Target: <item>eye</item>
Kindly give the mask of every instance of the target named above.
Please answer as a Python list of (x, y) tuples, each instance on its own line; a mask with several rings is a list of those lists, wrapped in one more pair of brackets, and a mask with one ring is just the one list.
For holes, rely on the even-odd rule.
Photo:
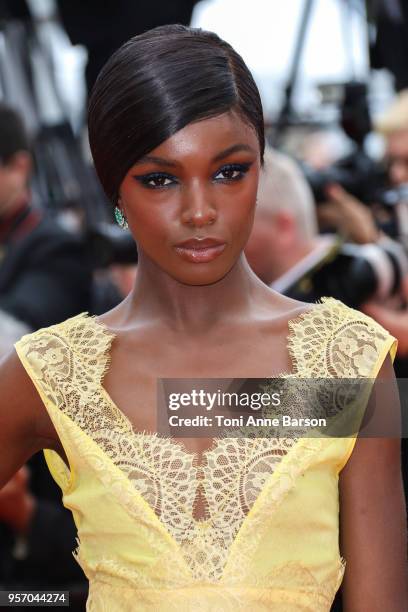
[(250, 167), (250, 164), (228, 164), (219, 169), (217, 173), (213, 176), (215, 180), (220, 180), (225, 182), (238, 180), (244, 177), (244, 176), (248, 171)]
[(159, 188), (168, 187), (176, 183), (176, 182), (173, 176), (163, 173), (156, 172), (144, 175), (134, 176), (134, 178), (147, 188), (155, 189)]

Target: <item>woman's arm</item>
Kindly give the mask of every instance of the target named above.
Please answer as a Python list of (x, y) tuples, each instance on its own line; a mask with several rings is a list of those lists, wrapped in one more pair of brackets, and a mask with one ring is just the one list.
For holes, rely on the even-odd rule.
[(2, 488), (17, 471), (34, 453), (43, 448), (52, 448), (52, 442), (47, 436), (48, 431), (52, 432), (52, 423), (42, 402), (34, 386), (21, 363), (14, 348), (0, 360), (0, 488)]
[[(342, 589), (344, 612), (406, 612), (408, 608), (407, 521), (401, 470), (401, 448), (400, 439), (382, 438), (361, 438), (357, 440), (351, 456), (340, 474), (341, 551), (347, 563)], [(387, 392), (377, 408), (391, 412), (400, 409), (396, 384), (381, 385)], [(392, 382), (395, 377), (390, 357), (387, 356), (377, 377)]]

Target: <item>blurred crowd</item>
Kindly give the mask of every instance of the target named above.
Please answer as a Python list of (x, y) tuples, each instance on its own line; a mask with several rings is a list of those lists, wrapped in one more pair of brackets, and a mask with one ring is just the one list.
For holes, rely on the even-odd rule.
[[(244, 252), (252, 268), (264, 283), (290, 297), (311, 302), (329, 294), (373, 317), (399, 340), (395, 369), (398, 377), (408, 377), (408, 90), (401, 90), (385, 113), (375, 121), (371, 131), (383, 140), (382, 159), (367, 161), (361, 142), (351, 144), (355, 151), (347, 159), (340, 154), (333, 138), (333, 130), (322, 126), (298, 134), (296, 155), (289, 154), (283, 138), (279, 150), (269, 144), (261, 174), (254, 228)], [(110, 211), (95, 183), (91, 192), (102, 203), (89, 212), (89, 186), (94, 180), (81, 130), (74, 132), (64, 119), (58, 129), (28, 129), (28, 117), (13, 102), (1, 77), (3, 93), (0, 105), (0, 356), (5, 354), (23, 334), (59, 322), (84, 311), (97, 315), (115, 306), (129, 293), (137, 273), (137, 251), (131, 237), (114, 225)], [(49, 587), (71, 590), (71, 609), (83, 610), (87, 595), (87, 582), (73, 558), (76, 531), (70, 514), (60, 503), (61, 494), (49, 476), (42, 453), (33, 457), (0, 492), (0, 589), (44, 588), (44, 576)], [(152, 0), (142, 16), (129, 10), (130, 2), (102, 3), (59, 2), (60, 16), (73, 42), (85, 45), (90, 55), (85, 79), (90, 86), (104, 60), (129, 36), (164, 22), (189, 22), (195, 1), (166, 2), (167, 11), (159, 11)], [(5, 41), (10, 17), (27, 25), (27, 5), (17, 2), (0, 5)], [(102, 4), (106, 11), (101, 28), (87, 27)], [(127, 27), (111, 28), (112, 10)], [(403, 478), (407, 478), (408, 456), (403, 439)], [(79, 159), (84, 181), (72, 182)], [(30, 36), (36, 36), (30, 23)], [(87, 192), (80, 190), (85, 181)]]

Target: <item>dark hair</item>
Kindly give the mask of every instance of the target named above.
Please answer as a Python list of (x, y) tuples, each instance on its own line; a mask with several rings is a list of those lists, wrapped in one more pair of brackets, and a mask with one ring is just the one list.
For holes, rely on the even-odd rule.
[(116, 51), (102, 69), (93, 88), (90, 99), (88, 120), (90, 145), (97, 173), (110, 202), (116, 203), (119, 187), (129, 168), (138, 160), (188, 124), (234, 110), (248, 124), (253, 127), (258, 137), (262, 162), (265, 144), (263, 114), (260, 96), (252, 75), (241, 57), (233, 48), (214, 33), (180, 25), (168, 25), (155, 28), (131, 39)]
[(29, 151), (30, 147), (29, 140), (23, 121), (19, 113), (11, 107), (3, 103), (0, 103), (0, 160), (2, 164), (7, 164), (13, 156), (19, 151)]

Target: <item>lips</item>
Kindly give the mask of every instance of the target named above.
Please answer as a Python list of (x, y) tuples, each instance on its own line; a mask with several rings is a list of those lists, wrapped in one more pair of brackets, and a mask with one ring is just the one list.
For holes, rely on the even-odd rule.
[(196, 238), (189, 239), (179, 243), (175, 246), (178, 247), (192, 249), (201, 249), (211, 247), (219, 246), (225, 243), (223, 241), (212, 237), (200, 238), (196, 237)]
[(205, 238), (194, 238), (186, 240), (177, 244), (175, 247), (176, 252), (184, 259), (193, 263), (205, 263), (214, 259), (223, 252), (226, 246), (226, 243), (218, 239), (211, 237)]

